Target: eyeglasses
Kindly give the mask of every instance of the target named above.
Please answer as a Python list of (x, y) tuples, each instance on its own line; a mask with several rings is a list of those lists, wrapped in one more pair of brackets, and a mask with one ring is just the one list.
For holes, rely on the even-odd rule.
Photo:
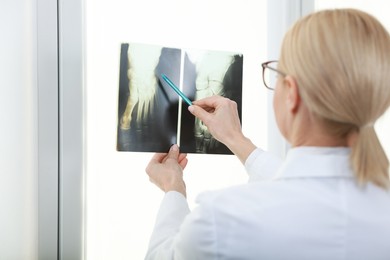
[(275, 82), (279, 74), (286, 78), (287, 74), (277, 69), (278, 61), (273, 60), (275, 61), (270, 61), (262, 63), (263, 72), (262, 74), (263, 78), (263, 82), (266, 88), (272, 90), (276, 89), (274, 88)]

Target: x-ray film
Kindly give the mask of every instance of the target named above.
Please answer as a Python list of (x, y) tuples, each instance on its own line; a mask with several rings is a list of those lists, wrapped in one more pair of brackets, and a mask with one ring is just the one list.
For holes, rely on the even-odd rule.
[(237, 103), (239, 116), (241, 120), (243, 55), (239, 53), (220, 51), (182, 49), (135, 43), (122, 43), (120, 53), (120, 61), (117, 146), (117, 151), (156, 152), (166, 152), (173, 143), (179, 144), (181, 151), (187, 153), (220, 154), (231, 154), (230, 150), (224, 145), (213, 138), (204, 124), (187, 111), (188, 105), (179, 97), (161, 77), (163, 73), (191, 100), (196, 100), (215, 95), (219, 95), (232, 99)]

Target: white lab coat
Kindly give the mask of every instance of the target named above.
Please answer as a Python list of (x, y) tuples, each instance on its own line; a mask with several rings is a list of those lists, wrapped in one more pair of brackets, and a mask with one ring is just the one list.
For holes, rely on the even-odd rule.
[(146, 259), (182, 259), (186, 260), (197, 259), (288, 259), (292, 260), (315, 259), (373, 260), (390, 259), (390, 193), (371, 184), (361, 188), (356, 184), (349, 163), (350, 149), (343, 148), (297, 147), (290, 150), (284, 162), (278, 168), (279, 162), (269, 154), (258, 149), (253, 152), (245, 163), (250, 179), (248, 184), (233, 187), (218, 191), (204, 193), (197, 197), (198, 207), (191, 212), (183, 195), (177, 192), (168, 192), (163, 199), (151, 239)]

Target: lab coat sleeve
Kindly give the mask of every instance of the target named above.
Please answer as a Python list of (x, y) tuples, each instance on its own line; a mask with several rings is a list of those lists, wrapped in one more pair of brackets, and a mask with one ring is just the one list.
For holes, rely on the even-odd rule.
[(186, 198), (180, 193), (175, 191), (171, 191), (166, 193), (161, 203), (159, 211), (157, 215), (156, 221), (152, 235), (149, 243), (149, 247), (145, 259), (156, 259), (160, 260), (167, 259), (173, 259), (174, 245), (174, 240), (184, 219), (190, 212)]
[(184, 260), (217, 259), (218, 254), (217, 241), (218, 241), (217, 234), (217, 227), (215, 221), (215, 217), (213, 203), (213, 198), (217, 196), (219, 192), (204, 192), (197, 197), (198, 206), (186, 217), (182, 225), (175, 244), (175, 250), (174, 259)]
[[(216, 237), (214, 217), (210, 201), (214, 197), (212, 192), (206, 192), (198, 196), (197, 201), (200, 204), (189, 214), (188, 207), (183, 203), (183, 209), (177, 210), (181, 207), (179, 204), (177, 209), (172, 209), (171, 200), (176, 200), (177, 194), (167, 194), (161, 206), (163, 207), (170, 206), (172, 210), (161, 209), (158, 214), (157, 221), (150, 243), (149, 249), (145, 259), (156, 259), (160, 260), (169, 259), (181, 260), (204, 259), (215, 259), (216, 251)], [(173, 203), (181, 203), (185, 201), (178, 202), (185, 197), (183, 197)], [(175, 215), (180, 213), (180, 216)]]
[(245, 162), (245, 167), (248, 174), (249, 178), (248, 182), (260, 181), (269, 180), (273, 178), (278, 170), (282, 163), (282, 160), (278, 157), (268, 152), (266, 152), (259, 148), (257, 148), (251, 153)]

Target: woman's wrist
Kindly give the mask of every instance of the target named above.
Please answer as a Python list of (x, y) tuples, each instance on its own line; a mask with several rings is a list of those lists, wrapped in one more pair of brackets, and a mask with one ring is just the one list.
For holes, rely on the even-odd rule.
[(243, 135), (242, 135), (235, 138), (233, 138), (226, 143), (225, 144), (239, 159), (244, 165), (246, 163), (245, 162), (248, 157), (257, 147), (253, 144), (251, 140)]
[(186, 187), (184, 181), (180, 181), (182, 182), (176, 182), (165, 185), (164, 189), (165, 193), (169, 192), (170, 191), (176, 191), (184, 195), (185, 198), (186, 196)]

